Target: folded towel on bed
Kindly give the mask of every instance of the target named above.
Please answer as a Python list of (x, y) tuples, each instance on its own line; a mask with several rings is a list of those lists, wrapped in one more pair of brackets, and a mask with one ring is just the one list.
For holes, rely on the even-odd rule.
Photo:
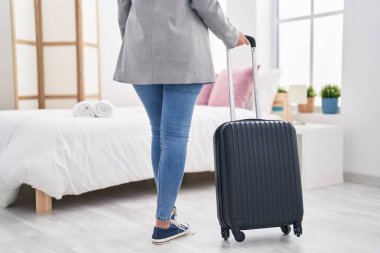
[(106, 100), (101, 100), (95, 103), (88, 101), (81, 101), (75, 104), (73, 110), (74, 116), (83, 117), (100, 117), (104, 118), (108, 117), (112, 117), (115, 109), (114, 105), (110, 102)]
[(93, 103), (86, 101), (80, 101), (74, 105), (73, 110), (74, 116), (81, 117), (93, 117), (94, 115), (94, 107)]
[(113, 115), (114, 109), (114, 105), (110, 102), (106, 100), (101, 100), (95, 104), (94, 109), (94, 113), (96, 117), (112, 117)]

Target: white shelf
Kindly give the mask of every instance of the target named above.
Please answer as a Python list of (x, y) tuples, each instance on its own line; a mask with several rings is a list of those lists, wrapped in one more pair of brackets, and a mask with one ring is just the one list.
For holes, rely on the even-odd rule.
[(298, 149), (301, 171), (302, 189), (310, 189), (341, 183), (343, 182), (343, 127), (338, 125), (310, 124), (306, 124), (304, 125), (295, 125), (297, 136)]
[(339, 125), (315, 124), (307, 123), (303, 125), (294, 125), (296, 129), (297, 134), (307, 134), (318, 133), (335, 131), (339, 132), (343, 131), (343, 127)]

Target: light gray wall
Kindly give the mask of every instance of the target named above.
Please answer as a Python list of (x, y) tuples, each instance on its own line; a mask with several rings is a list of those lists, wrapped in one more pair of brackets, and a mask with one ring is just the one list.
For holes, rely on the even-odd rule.
[(0, 110), (9, 109), (15, 109), (14, 92), (13, 67), (13, 62), (12, 39), (11, 24), (10, 5), (10, 1), (1, 0), (0, 3), (0, 67)]
[[(275, 0), (227, 0), (227, 14), (233, 24), (245, 34), (253, 35), (257, 41), (257, 58), (258, 64), (260, 64), (262, 69), (272, 69), (276, 67), (276, 23), (274, 18), (276, 14), (275, 5)], [(233, 49), (233, 59), (234, 67), (245, 67), (251, 65), (250, 51), (245, 47)]]
[[(233, 25), (238, 29), (245, 34), (255, 36), (257, 39), (257, 0), (227, 0), (227, 9), (226, 13), (230, 20)], [(233, 68), (237, 68), (246, 67), (251, 65), (250, 49), (247, 45), (243, 47), (235, 48), (232, 52), (232, 62)]]
[(141, 104), (132, 86), (128, 84), (119, 83), (112, 80), (117, 58), (121, 44), (121, 37), (118, 26), (117, 5), (117, 1), (101, 0), (99, 2), (99, 32), (101, 67), (102, 98), (110, 101), (117, 106), (129, 106)]
[(257, 34), (257, 54), (258, 62), (261, 66), (261, 69), (267, 69), (265, 70), (276, 68), (276, 52), (277, 48), (276, 37), (276, 23), (275, 16), (276, 18), (275, 0), (256, 0), (257, 4), (257, 14), (256, 12), (257, 20)]
[(380, 22), (380, 0), (345, 0), (344, 23), (343, 70), (342, 93), (342, 106), (341, 110), (342, 122), (345, 128), (345, 172), (380, 177), (380, 101), (379, 97), (380, 91), (380, 30), (379, 26)]

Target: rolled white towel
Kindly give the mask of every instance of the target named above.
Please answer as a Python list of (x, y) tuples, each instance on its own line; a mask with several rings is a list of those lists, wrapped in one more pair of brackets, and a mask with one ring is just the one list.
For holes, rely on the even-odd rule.
[(97, 102), (94, 107), (94, 113), (96, 117), (101, 117), (103, 118), (108, 117), (112, 117), (114, 112), (114, 105), (110, 102), (106, 100), (101, 100)]
[(73, 112), (74, 116), (81, 117), (94, 117), (94, 106), (91, 102), (85, 101), (81, 101), (77, 103), (76, 103), (73, 108)]

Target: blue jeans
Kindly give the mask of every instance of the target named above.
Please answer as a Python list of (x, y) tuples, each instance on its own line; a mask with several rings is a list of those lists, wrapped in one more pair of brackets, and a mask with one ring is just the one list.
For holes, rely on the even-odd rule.
[(144, 106), (150, 121), (152, 135), (151, 152), (151, 157), (154, 176), (158, 194), (157, 199), (157, 203), (156, 218), (160, 220), (169, 220), (182, 182), (186, 158), (188, 140), (195, 101), (203, 85), (204, 84), (152, 84), (146, 85), (132, 84)]

